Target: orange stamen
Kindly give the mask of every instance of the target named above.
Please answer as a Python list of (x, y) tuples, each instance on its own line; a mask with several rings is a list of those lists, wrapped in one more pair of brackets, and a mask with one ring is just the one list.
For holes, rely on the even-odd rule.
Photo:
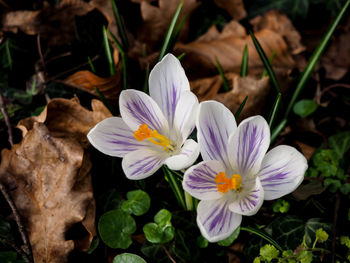
[(235, 190), (239, 191), (241, 187), (241, 184), (242, 180), (240, 175), (236, 174), (232, 175), (232, 177), (231, 178), (227, 178), (225, 173), (224, 172), (220, 172), (216, 175), (215, 179), (216, 185), (218, 189), (219, 192), (224, 193), (228, 192), (228, 190)]

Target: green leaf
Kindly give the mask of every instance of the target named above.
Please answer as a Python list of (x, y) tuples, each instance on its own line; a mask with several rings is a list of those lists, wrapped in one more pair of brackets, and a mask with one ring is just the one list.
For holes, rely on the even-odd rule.
[(175, 232), (175, 230), (173, 226), (160, 227), (160, 226), (155, 223), (148, 223), (143, 227), (143, 231), (145, 234), (146, 239), (150, 242), (155, 243), (166, 243), (172, 240), (174, 236)]
[(294, 113), (303, 118), (304, 118), (312, 114), (318, 107), (317, 103), (313, 100), (310, 100), (304, 99), (299, 101), (294, 105), (293, 109)]
[(223, 82), (223, 87), (225, 91), (226, 92), (230, 91), (230, 87), (226, 78), (224, 74), (223, 69), (220, 62), (219, 61), (217, 57), (215, 57), (216, 63), (217, 68)]
[(234, 115), (236, 120), (237, 120), (245, 105), (247, 101), (248, 97), (247, 95), (239, 107)]
[(207, 239), (206, 239), (201, 235), (197, 237), (196, 243), (199, 248), (205, 248), (207, 247), (209, 243)]
[(287, 201), (280, 199), (278, 199), (275, 203), (273, 207), (273, 211), (276, 213), (284, 213), (288, 212), (290, 207), (290, 203)]
[(127, 213), (122, 210), (118, 209), (119, 210), (113, 210), (106, 213), (102, 215), (99, 221), (98, 226), (99, 233), (103, 242), (107, 245), (112, 248), (119, 248), (126, 249), (131, 245), (132, 241), (130, 235), (136, 231), (136, 224), (133, 218)]
[(340, 159), (349, 151), (350, 147), (350, 131), (345, 131), (329, 137), (328, 141), (329, 145), (330, 148), (335, 151), (335, 152), (338, 156)]
[(342, 245), (344, 245), (348, 248), (350, 249), (350, 237), (348, 236), (341, 236), (340, 240)]
[(301, 263), (311, 263), (312, 261), (312, 252), (310, 251), (303, 250), (298, 254), (297, 258), (300, 262)]
[(163, 226), (164, 226), (171, 222), (170, 221), (172, 216), (170, 212), (169, 211), (165, 209), (162, 209), (155, 215), (154, 220), (158, 225)]
[(326, 231), (325, 232), (322, 228), (318, 228), (320, 229), (317, 229), (316, 234), (316, 240), (317, 238), (319, 242), (323, 242), (327, 241), (328, 237), (329, 237)]
[(118, 33), (119, 33), (123, 43), (123, 47), (128, 50), (129, 44), (125, 28), (117, 6), (115, 2), (115, 0), (111, 0), (112, 9), (116, 20), (118, 29)]
[(339, 159), (336, 153), (332, 150), (328, 149), (324, 149), (315, 154), (312, 158), (313, 163), (316, 169), (320, 172), (321, 172), (323, 177), (333, 177), (337, 175), (337, 172), (339, 164)]
[(110, 76), (114, 75), (116, 72), (114, 61), (112, 54), (110, 44), (107, 35), (107, 31), (105, 26), (103, 26), (103, 41), (105, 53), (109, 66)]
[(113, 263), (146, 263), (146, 261), (142, 258), (139, 256), (135, 254), (127, 253), (123, 253), (118, 255), (114, 258)]
[(260, 254), (263, 258), (265, 260), (269, 262), (271, 262), (272, 259), (276, 259), (279, 255), (279, 251), (273, 246), (269, 244), (267, 244), (260, 249)]
[(16, 252), (8, 251), (1, 251), (0, 254), (0, 262), (3, 263), (11, 263), (15, 261), (17, 257), (17, 253)]
[(222, 246), (229, 246), (238, 238), (240, 231), (240, 227), (237, 227), (235, 230), (230, 236), (223, 240), (218, 242), (219, 245)]
[(241, 66), (240, 76), (243, 77), (247, 76), (248, 68), (248, 45), (246, 44), (243, 51)]
[(305, 222), (301, 219), (294, 216), (287, 215), (285, 216), (277, 218), (268, 225), (265, 229), (268, 233), (271, 233), (272, 237), (285, 249), (294, 249), (300, 245), (300, 241), (303, 239), (304, 235), (306, 244), (310, 247), (315, 239), (317, 229), (322, 228), (327, 231), (331, 230), (330, 224), (322, 223), (319, 218), (314, 218), (310, 219)]
[(346, 184), (342, 184), (340, 187), (340, 190), (342, 194), (347, 195), (350, 193), (350, 184), (348, 183), (344, 183)]
[(151, 200), (148, 194), (145, 192), (141, 190), (136, 190), (132, 191), (127, 192), (127, 198), (128, 200), (123, 203), (121, 208), (126, 212), (130, 213), (128, 214), (133, 214), (137, 216), (140, 216), (144, 214), (149, 210), (150, 206)]
[(97, 237), (95, 237), (92, 242), (89, 249), (88, 249), (86, 253), (88, 254), (92, 254), (98, 246), (100, 242), (100, 239)]

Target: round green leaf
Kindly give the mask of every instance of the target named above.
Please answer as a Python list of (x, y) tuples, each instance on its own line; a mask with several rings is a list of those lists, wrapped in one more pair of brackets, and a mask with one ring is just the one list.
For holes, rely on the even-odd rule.
[(135, 254), (128, 253), (125, 253), (118, 255), (114, 258), (113, 263), (146, 263), (146, 261), (142, 258), (139, 256)]
[(207, 238), (206, 240), (201, 234), (199, 237), (198, 235), (196, 242), (198, 247), (201, 248), (205, 248), (207, 247), (209, 242), (208, 242)]
[(139, 216), (144, 214), (149, 210), (150, 206), (151, 199), (147, 193), (141, 190), (135, 190), (127, 193), (127, 200), (123, 203), (121, 208), (126, 212)]
[(136, 224), (133, 218), (127, 213), (119, 209), (117, 210), (112, 210), (102, 215), (99, 221), (98, 226), (98, 230), (102, 240), (107, 245), (112, 248), (119, 248), (126, 249), (131, 245), (132, 241), (130, 235), (136, 231)]
[(170, 212), (169, 211), (165, 209), (162, 209), (155, 215), (154, 220), (158, 225), (163, 226), (168, 224), (168, 222), (170, 222), (172, 216)]
[(313, 100), (309, 100), (303, 99), (305, 100), (301, 100), (296, 103), (293, 108), (294, 113), (303, 118), (307, 117), (308, 116), (314, 112), (317, 108), (318, 107), (317, 103)]
[(145, 234), (146, 239), (150, 242), (155, 243), (164, 243), (168, 242), (172, 240), (174, 236), (174, 227), (170, 225), (171, 226), (162, 227), (158, 225), (155, 223), (148, 223), (143, 227), (143, 231)]
[(240, 231), (240, 227), (237, 227), (235, 230), (230, 236), (223, 240), (218, 242), (219, 245), (222, 246), (230, 246), (234, 241), (235, 240), (238, 238)]

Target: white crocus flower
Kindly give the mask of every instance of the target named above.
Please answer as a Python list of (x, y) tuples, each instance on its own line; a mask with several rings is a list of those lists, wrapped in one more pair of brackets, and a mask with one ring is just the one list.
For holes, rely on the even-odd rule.
[(194, 128), (198, 104), (198, 99), (190, 90), (189, 82), (181, 65), (177, 58), (168, 53), (153, 69), (150, 74), (149, 81), (150, 96), (143, 92), (131, 89), (122, 91), (120, 95), (119, 104), (121, 117), (113, 117), (105, 119), (94, 127), (88, 134), (88, 138), (92, 145), (100, 151), (108, 155), (123, 158), (122, 165), (124, 172), (129, 179), (137, 180), (145, 178), (153, 174), (165, 163), (172, 170), (180, 170), (191, 166), (199, 155), (199, 146), (193, 139), (187, 139)]
[(278, 146), (268, 152), (270, 141), (270, 129), (264, 118), (260, 116), (251, 117), (243, 121), (237, 126), (234, 116), (223, 104), (213, 101), (208, 101), (200, 104), (197, 120), (198, 140), (202, 156), (204, 161), (188, 169), (184, 176), (183, 187), (189, 194), (201, 200), (197, 208), (197, 223), (203, 236), (211, 242), (216, 242), (229, 237), (241, 223), (242, 215), (250, 216), (256, 214), (264, 200), (273, 200), (292, 192), (299, 186), (303, 179), (307, 166), (307, 162), (304, 156), (292, 147), (284, 145)]

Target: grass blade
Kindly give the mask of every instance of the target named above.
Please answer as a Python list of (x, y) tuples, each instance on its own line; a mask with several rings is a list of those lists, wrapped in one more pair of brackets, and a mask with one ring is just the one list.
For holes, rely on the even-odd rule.
[(345, 4), (342, 9), (339, 13), (326, 33), (309, 60), (307, 65), (300, 78), (286, 111), (285, 116), (287, 118), (291, 111), (295, 102), (298, 97), (298, 96), (310, 77), (312, 72), (321, 56), (326, 48), (335, 30), (341, 19), (344, 15), (350, 3), (350, 0), (348, 0)]
[(149, 94), (149, 80), (148, 82), (149, 78), (150, 70), (149, 64), (147, 64), (145, 74), (145, 78), (143, 90), (145, 93)]
[(287, 123), (287, 119), (283, 119), (273, 130), (271, 135), (271, 139), (270, 144), (272, 144), (280, 133), (283, 130)]
[(247, 95), (239, 107), (234, 115), (236, 120), (237, 120), (239, 116), (245, 105), (248, 98), (248, 97)]
[[(272, 65), (274, 57), (275, 57), (276, 51), (274, 50), (269, 58), (269, 61), (271, 65)], [(262, 72), (261, 78), (263, 78), (268, 75), (268, 73), (266, 69), (264, 69), (263, 74)]]
[(250, 35), (257, 51), (259, 55), (270, 78), (270, 80), (277, 92), (278, 94), (280, 91), (280, 90), (278, 82), (276, 76), (270, 63), (267, 57), (260, 44), (254, 35), (253, 32), (250, 31)]
[(187, 16), (184, 16), (180, 21), (174, 30), (169, 41), (169, 44), (166, 50), (166, 53), (170, 52), (173, 48), (175, 45), (180, 33), (180, 31), (185, 20), (186, 20)]
[(110, 74), (111, 76), (115, 74), (116, 71), (115, 68), (113, 57), (112, 55), (110, 46), (109, 41), (107, 35), (106, 27), (104, 25), (103, 27), (103, 41), (105, 52), (109, 65)]
[(268, 123), (269, 123), (269, 127), (272, 128), (273, 123), (276, 117), (279, 106), (280, 105), (281, 93), (278, 93), (276, 100), (271, 112)]
[(230, 87), (227, 80), (225, 76), (221, 65), (218, 59), (217, 58), (216, 56), (215, 58), (216, 62), (218, 71), (221, 77), (223, 82), (223, 86), (225, 91), (226, 92), (230, 91)]
[(179, 204), (182, 208), (186, 209), (186, 203), (185, 199), (184, 192), (180, 183), (179, 182), (169, 169), (164, 165), (162, 167), (165, 177), (173, 191), (177, 200)]
[(95, 74), (96, 74), (96, 70), (90, 57), (88, 55), (88, 63), (92, 72)]
[(259, 236), (267, 241), (277, 248), (278, 250), (283, 251), (282, 247), (271, 237), (267, 234), (257, 229), (256, 229), (249, 227), (240, 227), (240, 230), (246, 231), (254, 234)]
[(113, 11), (116, 21), (118, 29), (118, 31), (120, 35), (123, 45), (124, 48), (128, 50), (129, 44), (125, 28), (123, 23), (117, 6), (115, 2), (115, 0), (111, 0), (111, 3)]
[(243, 77), (247, 76), (248, 68), (248, 45), (245, 45), (242, 57), (241, 67), (240, 76)]
[(177, 58), (180, 62), (182, 59), (186, 54), (187, 53), (184, 53), (180, 54)]
[(117, 48), (121, 55), (122, 69), (122, 79), (123, 85), (122, 85), (124, 90), (128, 88), (128, 83), (127, 66), (127, 57), (125, 52), (121, 44), (116, 37), (111, 31), (108, 31), (109, 34), (113, 40)]
[(94, 87), (96, 93), (97, 93), (101, 100), (104, 104), (109, 110), (112, 114), (113, 115), (115, 115), (115, 112), (113, 107), (112, 106), (101, 92), (97, 87)]
[(170, 41), (172, 35), (178, 18), (181, 11), (183, 5), (183, 1), (181, 1), (175, 12), (170, 24), (164, 40), (164, 42), (161, 49), (158, 61), (160, 61), (164, 56), (167, 50), (169, 50), (168, 48)]

